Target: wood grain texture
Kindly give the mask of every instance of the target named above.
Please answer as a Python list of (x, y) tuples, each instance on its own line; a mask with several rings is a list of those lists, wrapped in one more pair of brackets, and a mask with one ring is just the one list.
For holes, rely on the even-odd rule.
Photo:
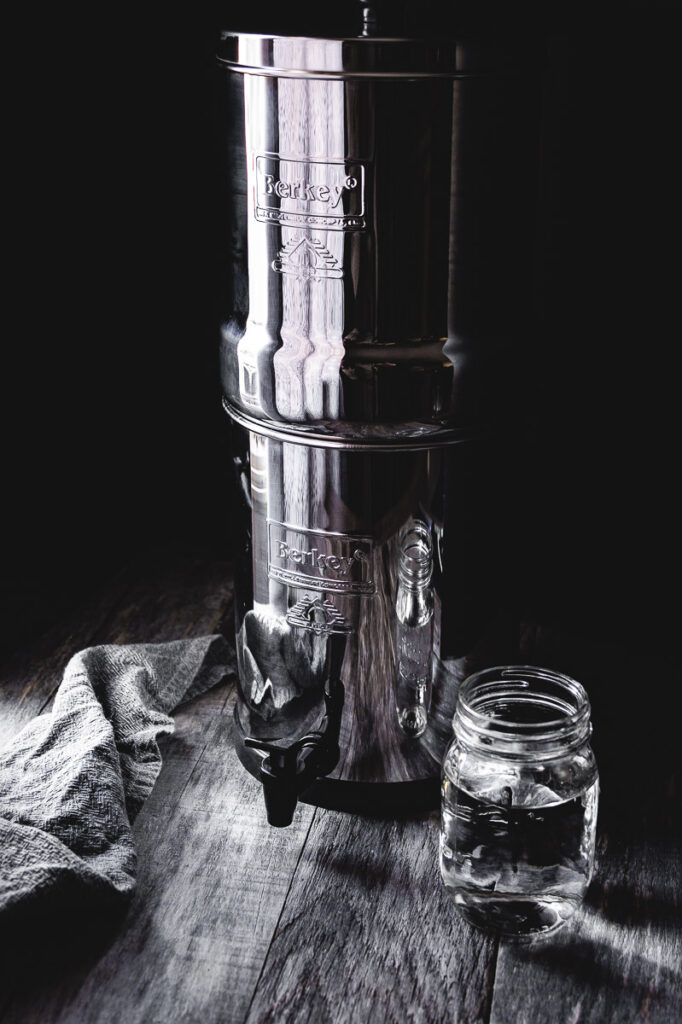
[(17, 650), (3, 662), (0, 672), (0, 749), (4, 746), (23, 726), (42, 710), (58, 686), (70, 657), (77, 651), (92, 644), (99, 631), (106, 628), (106, 621), (130, 584), (126, 574), (119, 574), (86, 604), (61, 622), (58, 610), (55, 615), (56, 624), (37, 640)]
[[(479, 1024), (626, 1024), (630, 1021), (671, 1024), (682, 1016), (680, 922), (680, 778), (675, 716), (668, 713), (654, 682), (668, 679), (673, 667), (653, 657), (644, 662), (571, 636), (527, 626), (522, 635), (522, 659), (567, 671), (586, 682), (592, 698), (596, 748), (602, 777), (598, 870), (584, 906), (570, 925), (550, 938), (525, 945), (500, 943), (462, 922), (441, 885), (437, 867), (437, 815), (392, 820), (346, 815), (299, 805), (292, 827), (280, 830), (267, 826), (260, 786), (239, 765), (232, 746), (235, 688), (231, 681), (177, 710), (175, 735), (163, 741), (164, 768), (135, 825), (139, 859), (139, 887), (125, 914), (106, 919), (70, 921), (55, 937), (37, 935), (24, 971), (4, 978), (0, 1003), (2, 1024), (202, 1024), (341, 1024), (409, 1022)], [(228, 567), (199, 560), (160, 558), (132, 568), (83, 620), (54, 633), (19, 659), (21, 671), (8, 679), (14, 688), (0, 714), (8, 734), (35, 708), (44, 708), (66, 662), (84, 635), (87, 643), (161, 641), (231, 629), (231, 586)], [(18, 710), (12, 706), (29, 681), (35, 680)]]
[[(12, 664), (7, 668), (15, 689), (23, 679), (39, 681), (22, 704), (21, 715), (0, 714), (8, 736), (23, 724), (22, 719), (50, 706), (50, 694), (57, 686), (66, 662), (82, 644), (109, 643), (159, 642), (211, 633), (232, 620), (232, 584), (230, 567), (226, 564), (201, 559), (158, 555), (131, 567), (102, 598), (91, 620), (67, 622), (51, 631), (37, 647), (12, 659), (18, 675), (12, 675)], [(98, 922), (71, 922), (72, 927), (50, 948), (51, 934), (36, 936), (36, 969), (32, 971), (30, 962), (20, 965), (14, 995), (5, 987), (0, 998), (0, 1016), (21, 1020), (44, 1020), (55, 1014), (57, 1003), (76, 990), (95, 959), (118, 931), (120, 919)], [(155, 808), (164, 808), (157, 825), (160, 833), (166, 828), (169, 815), (206, 743), (207, 723), (215, 720), (227, 698), (230, 687), (223, 687), (178, 710), (180, 741), (165, 740), (164, 767), (157, 786), (141, 815), (155, 821)]]
[[(163, 743), (164, 766), (156, 786), (134, 825), (139, 857), (138, 887), (126, 916), (90, 930), (86, 946), (67, 935), (61, 949), (48, 952), (47, 963), (22, 975), (2, 1019), (19, 1022), (110, 1022), (114, 1016), (132, 1022), (200, 1021), (204, 1024), (243, 1021), (306, 838), (314, 809), (301, 805), (291, 828), (279, 831), (267, 826), (260, 785), (243, 770), (235, 755), (232, 738), (234, 691), (229, 683), (178, 709), (175, 734)], [(226, 567), (185, 563), (145, 571), (138, 590), (129, 591), (108, 624), (101, 642), (158, 641), (213, 632), (222, 622), (229, 633), (231, 618), (231, 579)]]
[(568, 925), (551, 937), (522, 946), (502, 941), (497, 966), (491, 1024), (506, 1024), (510, 1021), (556, 1024), (590, 1024), (642, 1022), (646, 1024), (670, 1024), (679, 1019), (682, 1006), (682, 943), (679, 926), (681, 915), (679, 866), (682, 855), (680, 844), (662, 851), (655, 843), (641, 842), (627, 846), (602, 831), (599, 847), (599, 871), (582, 907)]
[(0, 747), (46, 706), (60, 682), (66, 665), (73, 654), (86, 647), (104, 643), (160, 642), (201, 635), (220, 629), (222, 623), (230, 618), (232, 583), (229, 564), (199, 558), (172, 556), (156, 553), (122, 571), (88, 601), (57, 623), (38, 641), (16, 651), (3, 665), (0, 677)]
[(318, 810), (248, 1016), (248, 1024), (297, 1021), (313, 1024), (369, 1022), (478, 1022), (487, 1021), (494, 969), (496, 942), (463, 923), (441, 885), (437, 863), (438, 829), (437, 813), (394, 822)]
[(655, 651), (645, 658), (619, 648), (604, 646), (558, 630), (538, 629), (525, 636), (530, 662), (568, 671), (587, 685), (593, 709), (594, 739), (601, 779), (596, 872), (584, 904), (569, 924), (551, 937), (524, 945), (503, 941), (500, 946), (490, 1024), (507, 1024), (511, 1021), (532, 1024), (630, 1024), (669, 1024), (682, 1018), (682, 850), (680, 761), (675, 719), (667, 710), (667, 693), (678, 672), (671, 659)]
[(215, 704), (228, 690), (225, 686), (186, 707), (178, 717), (176, 736), (182, 740), (182, 749), (171, 753), (173, 738), (167, 741), (166, 761), (154, 793), (139, 815), (135, 828), (139, 859), (138, 887), (127, 914), (93, 957), (71, 966), (65, 975), (34, 979), (6, 1011), (6, 1019), (13, 1022), (107, 1024), (116, 1016), (128, 1024), (167, 1024), (171, 1021), (225, 1024), (244, 1019), (285, 900), (313, 814), (313, 808), (301, 806), (290, 829), (273, 830), (266, 823), (260, 785), (243, 770), (234, 753), (231, 734), (233, 698), (217, 714)]

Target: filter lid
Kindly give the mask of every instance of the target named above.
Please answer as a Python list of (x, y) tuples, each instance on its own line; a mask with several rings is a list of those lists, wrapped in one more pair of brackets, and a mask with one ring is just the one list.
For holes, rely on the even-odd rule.
[(380, 37), (338, 38), (318, 38), (223, 32), (218, 50), (218, 60), (236, 70), (279, 77), (352, 78), (385, 78), (460, 77), (485, 74), (511, 74), (528, 71), (529, 60), (538, 53), (528, 39), (503, 39), (497, 37), (431, 40)]

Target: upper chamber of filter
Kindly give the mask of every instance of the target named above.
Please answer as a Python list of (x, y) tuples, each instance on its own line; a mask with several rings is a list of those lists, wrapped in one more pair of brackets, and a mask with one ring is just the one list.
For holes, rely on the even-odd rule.
[[(537, 39), (497, 27), (433, 39), (375, 36), (319, 38), (224, 32), (218, 54), (221, 100), (218, 131), (226, 166), (220, 213), (225, 252), (221, 347), (223, 389), (228, 410), (246, 425), (325, 438), (383, 443), (414, 440), (449, 441), (495, 421), (507, 421), (519, 404), (525, 338), (531, 330), (538, 151), (539, 76)], [(340, 5), (356, 14), (362, 5)]]

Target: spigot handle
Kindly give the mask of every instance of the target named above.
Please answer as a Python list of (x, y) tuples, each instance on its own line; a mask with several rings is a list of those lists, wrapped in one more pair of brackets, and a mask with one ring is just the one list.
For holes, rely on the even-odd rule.
[(285, 749), (278, 746), (277, 742), (269, 740), (252, 737), (246, 737), (244, 741), (245, 745), (250, 748), (261, 749), (270, 752), (276, 752)]
[(330, 773), (339, 761), (339, 736), (344, 697), (344, 688), (340, 679), (330, 680), (324, 690), (325, 712), (319, 729), (306, 734), (287, 747), (283, 747), (269, 738), (245, 737), (245, 746), (263, 750), (267, 754), (261, 765), (261, 776), (269, 824), (280, 827), (291, 824), (299, 793), (305, 790), (315, 779)]
[(273, 774), (281, 772), (295, 772), (300, 745), (296, 743), (288, 746), (283, 747), (270, 740), (251, 737), (246, 737), (244, 741), (246, 747), (264, 750), (269, 755), (266, 759)]

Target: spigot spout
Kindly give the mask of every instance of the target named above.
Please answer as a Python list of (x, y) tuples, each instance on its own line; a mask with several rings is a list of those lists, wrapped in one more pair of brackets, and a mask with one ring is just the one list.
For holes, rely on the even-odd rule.
[(291, 824), (299, 796), (318, 778), (326, 775), (334, 769), (339, 759), (339, 734), (344, 698), (343, 684), (338, 680), (325, 690), (325, 715), (318, 730), (312, 731), (288, 746), (281, 746), (272, 741), (250, 737), (245, 738), (245, 746), (266, 751), (267, 755), (262, 762), (260, 773), (268, 821), (273, 827), (285, 827)]
[(261, 778), (268, 823), (274, 827), (288, 827), (292, 822), (298, 799), (298, 788), (296, 774), (288, 777), (273, 772), (266, 758), (261, 768)]

